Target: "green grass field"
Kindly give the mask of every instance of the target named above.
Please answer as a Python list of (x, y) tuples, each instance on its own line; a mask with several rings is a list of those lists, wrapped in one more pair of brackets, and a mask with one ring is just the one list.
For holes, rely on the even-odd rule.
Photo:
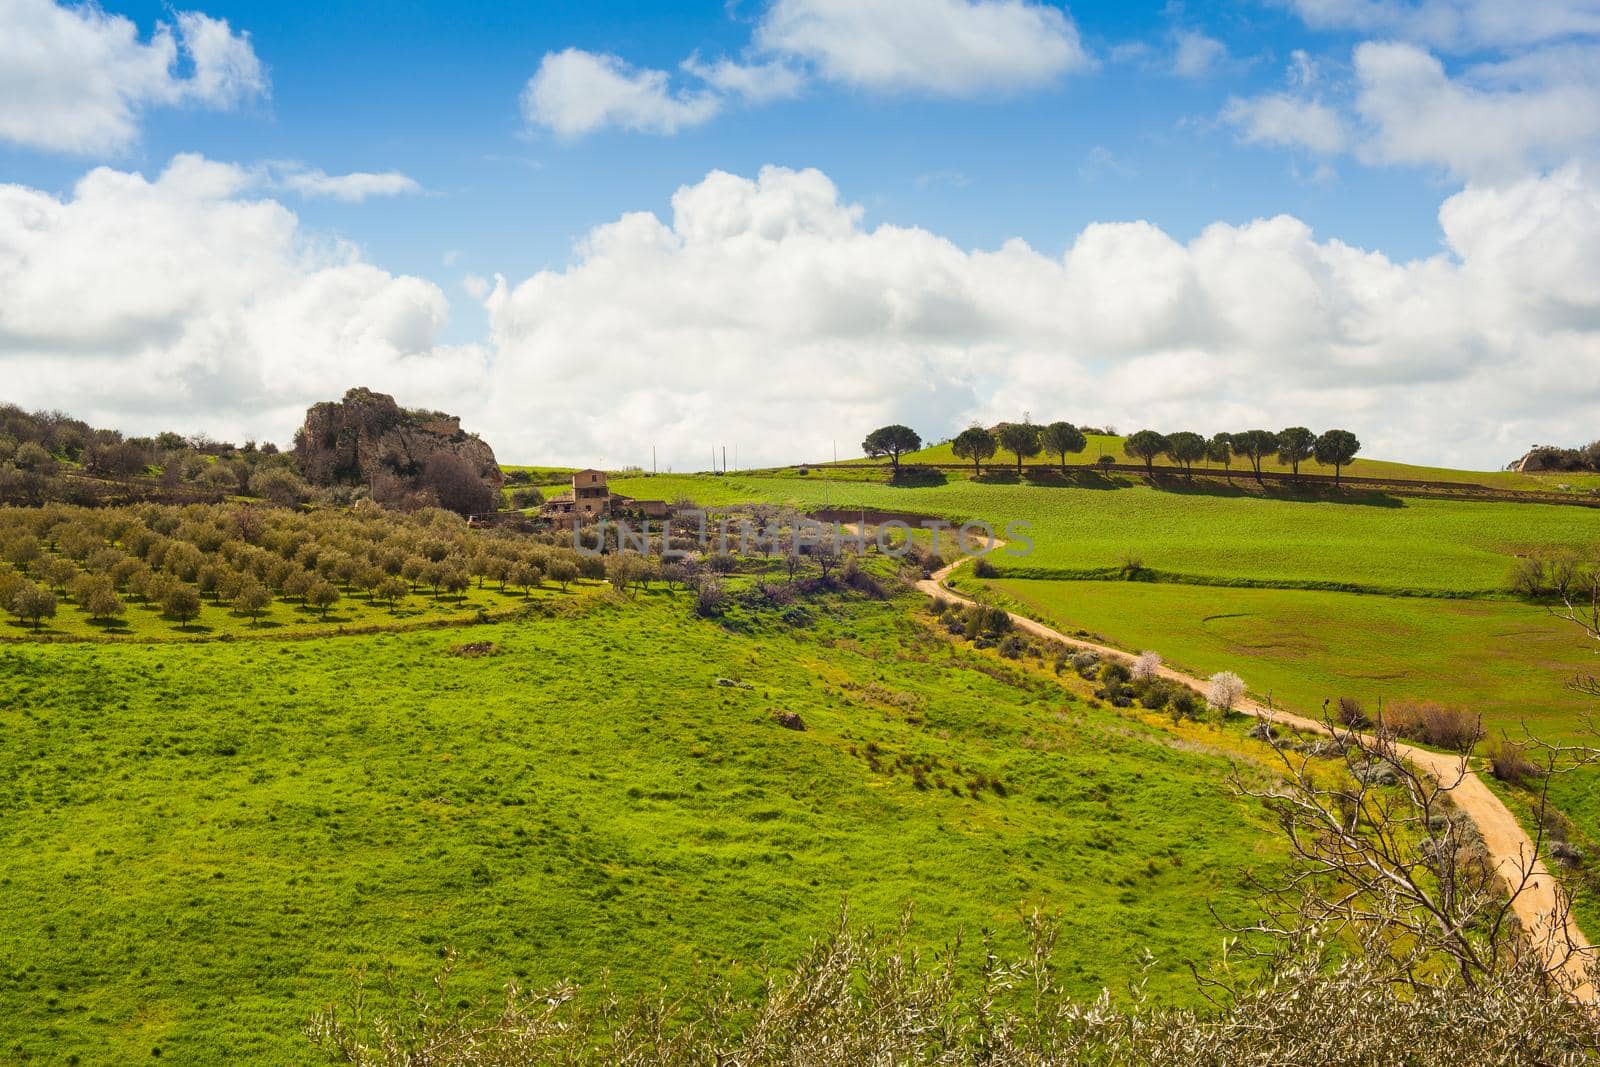
[[(1371, 711), (1379, 700), (1431, 700), (1463, 707), (1481, 715), (1491, 737), (1535, 737), (1552, 742), (1592, 746), (1600, 743), (1591, 726), (1600, 704), (1566, 684), (1575, 676), (1600, 674), (1600, 648), (1572, 624), (1537, 606), (1514, 601), (1399, 598), (1316, 591), (1206, 587), (1138, 582), (980, 580), (958, 576), (957, 587), (1044, 621), (1069, 634), (1084, 630), (1134, 652), (1153, 648), (1173, 665), (1203, 677), (1223, 669), (1240, 673), (1256, 695), (1288, 710), (1318, 716), (1324, 699), (1353, 696)], [(1600, 773), (1591, 768), (1555, 777), (1550, 797), (1590, 844), (1600, 840)], [(1580, 919), (1590, 932), (1600, 924), (1591, 881), (1580, 895)], [(1532, 800), (1525, 791), (1502, 787), (1516, 810), (1529, 810)]]
[(1600, 647), (1584, 642), (1578, 629), (1536, 606), (1514, 601), (1398, 598), (1316, 591), (1226, 588), (1140, 582), (980, 580), (962, 577), (958, 586), (971, 590), (991, 589), (1019, 605), (1018, 609), (1070, 633), (1082, 629), (1103, 635), (1132, 651), (1156, 649), (1175, 665), (1203, 675), (1235, 669), (1263, 699), (1270, 693), (1280, 705), (1315, 715), (1325, 699), (1351, 695), (1372, 709), (1378, 699), (1429, 699), (1471, 707), (1495, 727), (1517, 732), (1519, 722), (1552, 739), (1573, 740), (1578, 719), (1592, 702), (1566, 688), (1565, 681), (1579, 672), (1600, 670)]
[[(1207, 907), (1243, 914), (1243, 871), (1277, 861), (1258, 812), (1229, 795), (1224, 757), (1246, 743), (1219, 732), (1217, 749), (1081, 703), (1053, 679), (953, 645), (916, 620), (917, 599), (811, 602), (803, 627), (744, 612), (734, 629), (692, 618), (686, 596), (656, 592), (628, 602), (589, 598), (527, 622), (336, 639), (145, 644), (28, 644), (0, 647), (1, 820), (0, 939), (8, 948), (0, 977), (0, 1059), (60, 1062), (303, 1062), (309, 1054), (297, 1031), (307, 1012), (344, 995), (352, 966), (392, 964), (407, 989), (427, 980), (448, 945), (460, 953), (463, 995), (485, 994), (511, 978), (533, 986), (567, 976), (593, 982), (606, 970), (625, 993), (690, 979), (697, 969), (788, 960), (849, 901), (858, 918), (886, 922), (913, 899), (929, 939), (993, 927), (1013, 937), (1018, 907), (1040, 902), (1063, 913), (1065, 981), (1085, 994), (1136, 974), (1142, 949), (1156, 953), (1155, 986), (1193, 995), (1181, 961), (1212, 959), (1221, 940)], [(463, 659), (451, 647), (492, 640), (499, 654)], [(778, 726), (774, 711), (800, 713), (804, 732)]]
[(866, 507), (933, 515), (958, 520), (985, 519), (1002, 532), (1008, 520), (1030, 521), (1034, 552), (1023, 559), (997, 553), (995, 565), (1016, 577), (1080, 577), (1117, 570), (1130, 554), (1155, 571), (1192, 580), (1358, 588), (1382, 591), (1438, 593), (1492, 593), (1503, 589), (1516, 552), (1542, 545), (1591, 545), (1600, 539), (1600, 513), (1581, 507), (1361, 495), (1343, 501), (1231, 495), (1224, 492), (1155, 490), (1144, 486), (1099, 489), (983, 483), (961, 478), (930, 487), (899, 487), (880, 482), (732, 475), (724, 477), (659, 476), (614, 482), (619, 492), (673, 499), (684, 497), (709, 506), (761, 500), (810, 508)]

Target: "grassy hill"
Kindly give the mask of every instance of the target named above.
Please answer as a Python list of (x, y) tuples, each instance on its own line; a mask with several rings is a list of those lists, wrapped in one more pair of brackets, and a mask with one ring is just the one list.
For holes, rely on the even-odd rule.
[(906, 487), (875, 480), (834, 480), (819, 473), (806, 477), (732, 476), (660, 476), (618, 480), (616, 490), (634, 495), (692, 499), (709, 506), (760, 500), (812, 508), (874, 508), (938, 516), (953, 520), (984, 519), (1001, 532), (1012, 519), (1028, 522), (1035, 549), (1025, 559), (997, 553), (994, 565), (1013, 576), (1081, 577), (1118, 571), (1131, 554), (1147, 568), (1200, 581), (1336, 587), (1437, 594), (1498, 592), (1518, 552), (1539, 545), (1589, 545), (1600, 536), (1600, 516), (1585, 508), (1351, 493), (1339, 498), (1285, 494), (1266, 497), (1200, 490), (1162, 490), (1109, 483), (1102, 489), (985, 483), (957, 477), (939, 485)]
[[(914, 597), (885, 602), (823, 598), (786, 617), (745, 610), (726, 626), (692, 618), (685, 595), (656, 592), (628, 602), (594, 598), (522, 623), (338, 639), (150, 644), (28, 644), (0, 647), (1, 811), (0, 937), (8, 951), (0, 976), (0, 1059), (75, 1062), (300, 1062), (308, 1056), (297, 1029), (309, 1011), (343, 995), (353, 965), (393, 966), (403, 989), (425, 981), (448, 945), (461, 953), (461, 996), (608, 972), (625, 993), (713, 968), (754, 980), (758, 960), (787, 961), (849, 901), (857, 918), (886, 922), (912, 899), (930, 940), (992, 927), (1011, 937), (1018, 907), (1040, 902), (1064, 915), (1063, 980), (1083, 994), (1136, 975), (1143, 948), (1156, 953), (1155, 987), (1193, 993), (1181, 961), (1211, 959), (1220, 940), (1209, 909), (1244, 914), (1243, 871), (1278, 860), (1258, 812), (1229, 795), (1224, 771), (1252, 743), (1204, 726), (1174, 736), (1140, 719), (1090, 706), (1045, 671), (1008, 663), (935, 635)], [(472, 658), (452, 653), (460, 642), (493, 642), (497, 654)], [(775, 723), (776, 711), (800, 714), (803, 732)]]
[[(1503, 470), (1477, 471), (1419, 465), (1363, 457), (1359, 457), (1343, 471), (1349, 477), (1467, 483), (1503, 489), (1550, 491), (1564, 485), (1580, 491), (1600, 487), (1600, 474), (1583, 472), (1550, 472), (1526, 474)], [(1123, 452), (1124, 436), (1088, 435), (1084, 452), (1066, 455), (1068, 467), (1080, 467), (1094, 464), (1101, 455), (1113, 457), (1118, 463), (1134, 463)], [(954, 456), (949, 441), (931, 446), (902, 457), (902, 463), (971, 465), (971, 460)], [(1013, 467), (1016, 457), (1002, 449), (984, 467)], [(1061, 462), (1058, 456), (1042, 455), (1024, 462), (1025, 466), (1056, 466)], [(1264, 472), (1289, 473), (1291, 468), (1271, 457), (1263, 465)], [(1332, 469), (1309, 462), (1301, 466), (1304, 472), (1332, 474)], [(1249, 475), (1248, 459), (1236, 458), (1232, 470)], [(882, 461), (862, 458), (847, 462), (858, 465), (879, 465)], [(1220, 464), (1202, 463), (1196, 468), (1222, 472)]]
[[(1594, 704), (1565, 688), (1573, 674), (1600, 671), (1594, 649), (1576, 628), (1505, 592), (1507, 576), (1518, 555), (1554, 546), (1600, 552), (1600, 523), (1592, 510), (1569, 506), (1390, 496), (1376, 493), (1247, 495), (1107, 480), (1101, 489), (981, 482), (959, 477), (936, 484), (897, 486), (855, 475), (834, 480), (831, 468), (802, 477), (735, 476), (673, 480), (670, 493), (714, 504), (758, 499), (813, 508), (861, 507), (991, 522), (999, 530), (1013, 518), (1030, 522), (1035, 549), (1026, 559), (995, 553), (998, 580), (982, 584), (1024, 612), (1070, 632), (1082, 630), (1132, 650), (1150, 648), (1203, 675), (1226, 668), (1241, 673), (1255, 692), (1293, 710), (1315, 715), (1326, 698), (1349, 694), (1372, 706), (1379, 697), (1454, 703), (1480, 713), (1492, 731), (1520, 736), (1524, 724), (1550, 740), (1595, 742), (1586, 719)], [(1552, 796), (1588, 834), (1600, 826), (1600, 772), (1558, 778)], [(1584, 910), (1591, 927), (1600, 917)]]

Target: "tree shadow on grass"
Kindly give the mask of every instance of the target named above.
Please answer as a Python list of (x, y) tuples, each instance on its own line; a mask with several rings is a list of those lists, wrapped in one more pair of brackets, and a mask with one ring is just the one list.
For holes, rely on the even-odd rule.
[(121, 618), (107, 618), (101, 619), (91, 618), (86, 620), (86, 625), (98, 633), (108, 636), (129, 636), (133, 631)]
[(65, 635), (65, 631), (45, 623), (41, 623), (37, 630), (31, 621), (19, 621), (13, 617), (6, 619), (6, 627), (9, 632), (26, 636), (44, 637)]
[(1302, 503), (1325, 503), (1394, 509), (1408, 506), (1403, 498), (1378, 490), (1355, 490), (1309, 483), (1270, 482), (1263, 484), (1257, 483), (1248, 474), (1232, 481), (1200, 478), (1191, 481), (1180, 475), (1157, 474), (1150, 482), (1159, 491), (1185, 495), (1233, 498), (1253, 497), (1260, 499)]
[(970, 479), (978, 484), (1005, 485), (1024, 485), (1042, 488), (1069, 488), (1099, 490), (1114, 490), (1130, 488), (1135, 484), (1126, 478), (1113, 476), (1091, 467), (1069, 467), (1068, 473), (1063, 473), (1059, 467), (1025, 466), (1020, 479), (1015, 467), (986, 469), (982, 475)]
[(902, 466), (897, 476), (891, 477), (889, 484), (893, 487), (902, 488), (925, 488), (945, 485), (949, 480), (947, 473), (937, 468), (917, 465)]

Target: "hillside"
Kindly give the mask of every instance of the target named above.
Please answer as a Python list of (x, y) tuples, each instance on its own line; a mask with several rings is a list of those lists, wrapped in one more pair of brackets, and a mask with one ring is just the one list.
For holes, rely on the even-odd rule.
[(806, 508), (868, 508), (930, 515), (957, 521), (981, 518), (1003, 533), (1007, 521), (1028, 521), (1036, 548), (1024, 559), (1000, 552), (993, 561), (1003, 572), (1038, 577), (1069, 577), (1120, 571), (1131, 553), (1148, 569), (1217, 582), (1336, 586), (1436, 594), (1499, 592), (1521, 547), (1546, 544), (1587, 545), (1596, 540), (1597, 516), (1588, 509), (1351, 493), (1341, 498), (1249, 495), (1179, 487), (1162, 490), (1113, 482), (1100, 489), (986, 483), (955, 477), (942, 484), (901, 486), (874, 479), (833, 479), (822, 471), (802, 478), (734, 474), (723, 477), (668, 475), (617, 480), (617, 492), (721, 505), (747, 501), (786, 503)]
[[(838, 479), (828, 467), (807, 475), (650, 478), (651, 492), (717, 504), (756, 500), (838, 511), (860, 508), (988, 522), (1003, 535), (1007, 522), (1022, 520), (1035, 547), (1026, 558), (995, 552), (993, 580), (958, 577), (958, 586), (1070, 632), (1088, 634), (1131, 651), (1152, 649), (1202, 677), (1223, 669), (1240, 673), (1258, 698), (1307, 715), (1319, 715), (1324, 701), (1349, 696), (1374, 711), (1379, 701), (1441, 702), (1481, 716), (1492, 736), (1521, 736), (1525, 726), (1548, 740), (1592, 744), (1592, 700), (1567, 687), (1573, 675), (1597, 672), (1596, 649), (1576, 627), (1510, 591), (1510, 573), (1525, 556), (1562, 550), (1593, 561), (1600, 550), (1600, 530), (1592, 510), (1570, 506), (1392, 496), (1376, 493), (1251, 495), (1108, 479), (1102, 488), (994, 483), (956, 477), (932, 484), (892, 484), (859, 475), (859, 466)], [(1555, 778), (1551, 795), (1588, 849), (1600, 842), (1600, 773), (1590, 771)], [(1600, 911), (1580, 899), (1580, 912), (1589, 927), (1600, 923)], [(1505, 786), (1524, 811), (1530, 795)], [(1568, 873), (1587, 886), (1587, 866)]]
[[(1225, 771), (1247, 742), (1199, 725), (1180, 739), (1125, 714), (1094, 708), (1050, 674), (955, 645), (929, 628), (915, 598), (881, 602), (833, 597), (808, 605), (801, 626), (756, 610), (727, 626), (691, 618), (687, 595), (658, 589), (635, 600), (608, 600), (522, 623), (332, 640), (149, 645), (22, 645), (0, 648), (0, 672), (13, 682), (0, 721), (10, 740), (0, 758), (3, 849), (14, 861), (0, 885), (0, 936), (10, 948), (0, 990), (5, 1058), (287, 1062), (305, 1058), (299, 1029), (309, 1011), (344, 994), (351, 966), (393, 964), (404, 989), (426, 980), (447, 945), (461, 954), (461, 994), (488, 993), (513, 976), (529, 985), (608, 972), (624, 992), (688, 979), (704, 966), (753, 980), (758, 960), (787, 961), (849, 901), (857, 918), (884, 923), (912, 900), (929, 943), (986, 928), (1012, 931), (1018, 907), (1039, 902), (1062, 915), (1062, 980), (1084, 996), (1137, 974), (1142, 949), (1155, 953), (1154, 988), (1192, 997), (1182, 961), (1212, 959), (1219, 937), (1208, 908), (1244, 915), (1243, 872), (1275, 862), (1261, 814), (1230, 795)], [(496, 654), (464, 659), (452, 646), (488, 642)], [(774, 711), (799, 714), (805, 730), (784, 729)]]

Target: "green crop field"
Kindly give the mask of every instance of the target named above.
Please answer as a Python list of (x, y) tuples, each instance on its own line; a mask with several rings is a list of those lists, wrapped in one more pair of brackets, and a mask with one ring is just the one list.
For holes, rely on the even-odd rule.
[[(1221, 939), (1207, 907), (1244, 914), (1243, 872), (1278, 862), (1259, 811), (1229, 794), (1224, 756), (1248, 746), (1236, 733), (1178, 737), (1075, 697), (1055, 679), (952, 644), (919, 621), (916, 599), (806, 601), (804, 618), (745, 613), (726, 626), (693, 618), (686, 595), (655, 591), (630, 601), (576, 597), (529, 621), (336, 639), (1, 646), (0, 838), (8, 863), (1, 877), (0, 1059), (60, 1062), (297, 1062), (310, 1056), (297, 1031), (309, 1011), (344, 995), (351, 967), (392, 965), (405, 989), (426, 981), (448, 946), (459, 951), (462, 996), (607, 972), (625, 994), (690, 980), (700, 967), (753, 976), (758, 960), (787, 961), (849, 901), (856, 917), (887, 922), (912, 900), (930, 940), (990, 927), (1014, 937), (1017, 909), (1041, 902), (1064, 916), (1063, 979), (1085, 994), (1136, 975), (1143, 948), (1156, 953), (1155, 986), (1194, 995), (1181, 961), (1211, 959)], [(473, 658), (451, 653), (462, 642), (493, 642), (497, 654)], [(804, 731), (778, 725), (777, 711), (800, 714)]]
[(1032, 553), (1024, 558), (997, 553), (995, 566), (1017, 577), (1082, 577), (1117, 570), (1130, 555), (1155, 571), (1198, 581), (1328, 586), (1402, 592), (1487, 593), (1502, 590), (1516, 553), (1541, 545), (1590, 545), (1600, 540), (1600, 512), (1581, 507), (1353, 494), (1343, 499), (1248, 496), (1198, 490), (1176, 491), (1124, 486), (1101, 489), (992, 484), (957, 478), (936, 486), (904, 487), (866, 481), (835, 481), (820, 477), (729, 476), (659, 476), (618, 481), (618, 492), (675, 499), (688, 498), (709, 506), (761, 500), (810, 508), (864, 507), (933, 515), (955, 520), (984, 519), (1001, 531), (1012, 520), (1031, 522)]

